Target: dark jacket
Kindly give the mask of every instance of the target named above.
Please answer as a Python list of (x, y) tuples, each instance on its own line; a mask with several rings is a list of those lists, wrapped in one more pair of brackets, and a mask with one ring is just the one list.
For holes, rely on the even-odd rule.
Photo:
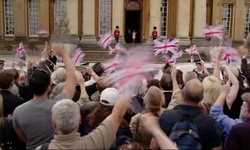
[(248, 122), (241, 123), (236, 125), (232, 128), (227, 141), (225, 149), (228, 150), (245, 150), (249, 149), (250, 145), (250, 120), (246, 121)]

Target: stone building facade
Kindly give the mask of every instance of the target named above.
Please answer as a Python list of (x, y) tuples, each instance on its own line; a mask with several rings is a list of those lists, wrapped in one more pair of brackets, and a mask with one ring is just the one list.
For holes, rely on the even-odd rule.
[(34, 50), (38, 49), (43, 45), (45, 41), (50, 39), (50, 37), (43, 37), (38, 35), (38, 31), (42, 29), (48, 29), (51, 36), (62, 18), (66, 15), (69, 20), (69, 28), (71, 37), (78, 42), (84, 44), (95, 43), (99, 37), (107, 32), (114, 32), (116, 26), (119, 26), (120, 32), (120, 41), (127, 42), (130, 36), (129, 32), (136, 31), (136, 42), (147, 43), (151, 41), (151, 33), (155, 25), (157, 28), (158, 36), (162, 38), (172, 38), (176, 37), (180, 39), (183, 44), (189, 44), (191, 40), (200, 40), (204, 39), (202, 29), (206, 24), (211, 25), (213, 24), (224, 23), (227, 32), (227, 36), (234, 42), (241, 42), (250, 30), (250, 0), (0, 0), (0, 50), (7, 49), (15, 49), (15, 45), (19, 42), (22, 41), (26, 47)]

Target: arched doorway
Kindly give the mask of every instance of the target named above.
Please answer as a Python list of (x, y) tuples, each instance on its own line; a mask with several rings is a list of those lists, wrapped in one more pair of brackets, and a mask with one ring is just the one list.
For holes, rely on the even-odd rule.
[(141, 41), (141, 32), (142, 32), (141, 28), (142, 24), (141, 25), (142, 19), (141, 20), (142, 13), (142, 9), (143, 5), (142, 4), (142, 0), (125, 0), (125, 39), (126, 43), (132, 43), (133, 41), (132, 36), (133, 31), (136, 32), (136, 36), (135, 43), (140, 43)]

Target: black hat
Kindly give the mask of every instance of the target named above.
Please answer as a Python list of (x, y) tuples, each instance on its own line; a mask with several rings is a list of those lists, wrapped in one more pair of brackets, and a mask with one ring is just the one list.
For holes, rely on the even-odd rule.
[(119, 26), (116, 26), (116, 29), (119, 29)]
[(194, 62), (197, 64), (201, 65), (201, 60), (195, 60)]
[(156, 25), (155, 27), (154, 25), (153, 29), (157, 29)]
[(0, 64), (4, 64), (5, 61), (4, 60), (0, 60)]

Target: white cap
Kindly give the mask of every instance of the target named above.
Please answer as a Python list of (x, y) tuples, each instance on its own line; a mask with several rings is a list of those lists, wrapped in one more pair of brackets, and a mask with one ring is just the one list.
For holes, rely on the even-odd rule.
[(113, 88), (106, 88), (106, 89), (102, 91), (100, 98), (100, 102), (102, 105), (109, 106), (114, 106), (119, 97), (119, 93), (117, 89)]

